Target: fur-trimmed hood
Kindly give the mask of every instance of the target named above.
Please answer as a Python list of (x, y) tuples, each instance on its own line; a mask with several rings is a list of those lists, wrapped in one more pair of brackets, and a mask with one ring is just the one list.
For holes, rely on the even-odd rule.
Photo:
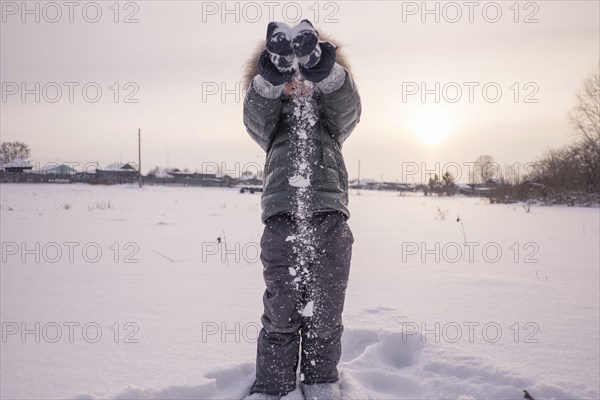
[[(242, 88), (247, 89), (255, 76), (258, 74), (257, 65), (260, 55), (265, 49), (265, 41), (261, 40), (255, 47), (255, 48), (251, 53), (243, 67), (242, 80)], [(322, 33), (320, 29), (318, 29), (319, 33), (319, 41), (327, 41), (336, 46), (336, 62), (346, 69), (352, 77), (352, 72), (350, 68), (349, 63), (343, 51), (341, 43), (330, 36)]]

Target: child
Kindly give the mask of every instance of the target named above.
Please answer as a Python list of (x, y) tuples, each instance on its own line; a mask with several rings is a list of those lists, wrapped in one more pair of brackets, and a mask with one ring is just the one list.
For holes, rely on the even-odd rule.
[(277, 22), (269, 22), (266, 40), (253, 59), (248, 72), (243, 117), (247, 131), (266, 153), (262, 200), (262, 220), (265, 226), (261, 240), (261, 258), (266, 288), (263, 298), (264, 312), (257, 345), (256, 378), (247, 399), (278, 399), (295, 389), (297, 368), (299, 363), (302, 390), (306, 399), (341, 399), (337, 367), (341, 354), (342, 314), (354, 238), (348, 225), (348, 180), (341, 147), (359, 121), (361, 112), (360, 96), (337, 47), (330, 42), (321, 40), (317, 32), (307, 19), (292, 28)]

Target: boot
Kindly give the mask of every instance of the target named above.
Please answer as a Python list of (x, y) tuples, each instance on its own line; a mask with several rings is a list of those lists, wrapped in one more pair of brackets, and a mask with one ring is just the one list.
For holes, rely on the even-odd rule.
[(306, 400), (342, 400), (341, 388), (338, 381), (333, 383), (302, 384), (302, 391)]

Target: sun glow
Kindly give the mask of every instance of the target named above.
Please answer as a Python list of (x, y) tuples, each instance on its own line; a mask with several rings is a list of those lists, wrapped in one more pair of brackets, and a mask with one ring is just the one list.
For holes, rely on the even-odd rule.
[(424, 108), (416, 112), (410, 126), (412, 131), (419, 140), (424, 143), (430, 145), (436, 145), (441, 143), (450, 136), (451, 136), (455, 128), (455, 120), (452, 114), (447, 109), (428, 107), (429, 108)]

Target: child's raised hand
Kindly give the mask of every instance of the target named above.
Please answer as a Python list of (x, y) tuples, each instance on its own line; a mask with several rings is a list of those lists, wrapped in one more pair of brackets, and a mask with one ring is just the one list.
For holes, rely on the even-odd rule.
[(268, 24), (266, 38), (266, 48), (270, 53), (284, 56), (293, 55), (292, 42), (294, 34), (293, 29), (283, 22), (277, 22), (275, 21)]
[(266, 80), (275, 86), (279, 86), (289, 81), (295, 72), (294, 65), (294, 60), (295, 56), (292, 49), (292, 42), (293, 34), (292, 30), (287, 24), (280, 22), (270, 22), (267, 27), (266, 42), (266, 48), (260, 55), (257, 67), (260, 75)]
[(299, 61), (299, 71), (306, 80), (316, 83), (320, 82), (329, 76), (336, 62), (336, 47), (332, 44), (328, 42), (322, 41), (317, 46), (314, 52), (310, 55), (306, 57), (308, 61), (304, 62)]
[[(266, 42), (266, 48), (261, 54), (257, 66), (259, 74), (266, 80), (272, 84), (278, 86), (289, 82), (297, 69), (307, 81), (317, 83), (328, 77), (336, 63), (336, 47), (331, 43), (319, 40), (319, 35), (310, 21), (305, 19), (293, 28), (282, 22), (270, 22), (267, 27)], [(294, 92), (289, 88), (287, 91)]]
[(294, 53), (299, 59), (311, 55), (315, 50), (318, 44), (318, 32), (314, 28), (312, 24), (309, 20), (305, 19), (293, 28), (294, 32), (292, 43), (292, 48)]
[(314, 82), (319, 82), (328, 77), (335, 64), (336, 58), (335, 46), (328, 42), (323, 41), (319, 42), (319, 36), (317, 32), (310, 21), (305, 19), (301, 21), (298, 25), (294, 27), (294, 35), (292, 41), (292, 46), (294, 53), (298, 59), (299, 69), (306, 80)]

